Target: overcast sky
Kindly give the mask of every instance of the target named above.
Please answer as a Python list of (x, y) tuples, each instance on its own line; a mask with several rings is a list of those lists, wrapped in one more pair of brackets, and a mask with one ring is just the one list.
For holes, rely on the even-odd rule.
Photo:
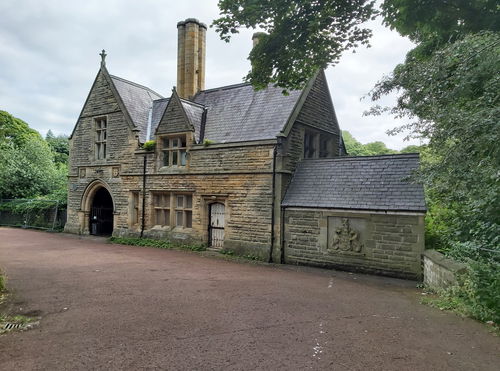
[[(44, 135), (50, 128), (56, 134), (70, 134), (100, 65), (99, 53), (103, 48), (108, 53), (107, 66), (110, 73), (147, 86), (165, 96), (169, 96), (172, 88), (176, 83), (177, 22), (193, 16), (208, 24), (218, 16), (217, 0), (184, 0), (180, 1), (154, 0), (87, 0), (83, 1), (53, 0), (0, 0), (0, 110), (5, 110), (22, 119)], [(388, 116), (363, 117), (362, 113), (372, 105), (368, 99), (360, 100), (384, 74), (389, 74), (396, 64), (402, 62), (406, 53), (412, 46), (411, 42), (377, 23), (373, 23), (374, 35), (369, 49), (359, 48), (355, 54), (346, 53), (340, 63), (326, 71), (330, 89), (341, 128), (349, 131), (363, 143), (379, 140), (384, 142), (391, 148), (399, 149), (414, 142), (403, 142), (403, 136), (388, 136), (385, 132), (401, 123)], [(251, 47), (252, 30), (244, 30), (228, 44), (219, 40), (213, 29), (208, 28), (207, 37), (206, 87), (211, 88), (240, 82), (250, 67), (247, 57)]]

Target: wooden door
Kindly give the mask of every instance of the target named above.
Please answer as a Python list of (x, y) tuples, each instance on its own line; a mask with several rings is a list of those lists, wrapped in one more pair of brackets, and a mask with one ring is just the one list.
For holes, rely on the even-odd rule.
[(217, 248), (222, 249), (224, 242), (224, 218), (225, 208), (224, 204), (220, 203), (214, 203), (209, 205), (209, 246), (213, 248)]

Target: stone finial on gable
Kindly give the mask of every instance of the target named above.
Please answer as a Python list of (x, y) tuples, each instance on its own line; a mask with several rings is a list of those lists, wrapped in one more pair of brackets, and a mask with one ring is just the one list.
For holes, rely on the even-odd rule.
[(105, 67), (106, 64), (105, 59), (107, 55), (105, 52), (104, 48), (100, 54), (99, 54), (101, 57), (101, 67)]

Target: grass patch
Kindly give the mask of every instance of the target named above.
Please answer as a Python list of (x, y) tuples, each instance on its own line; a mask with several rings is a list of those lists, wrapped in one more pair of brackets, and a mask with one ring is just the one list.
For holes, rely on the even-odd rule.
[(0, 271), (0, 295), (4, 292), (6, 291), (6, 280), (4, 275), (2, 271)]
[(255, 261), (259, 261), (261, 260), (258, 256), (250, 254), (246, 254), (248, 255), (242, 255), (242, 258), (249, 260)]
[(206, 247), (202, 244), (181, 244), (173, 243), (169, 241), (152, 239), (143, 238), (123, 237), (110, 237), (109, 242), (116, 244), (130, 245), (137, 246), (152, 247), (162, 249), (174, 249), (194, 251), (198, 252), (201, 251), (205, 251)]

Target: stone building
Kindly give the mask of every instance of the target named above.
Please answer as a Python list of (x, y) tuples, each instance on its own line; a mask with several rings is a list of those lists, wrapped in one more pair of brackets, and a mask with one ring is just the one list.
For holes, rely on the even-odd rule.
[[(167, 98), (142, 85), (112, 75), (106, 70), (104, 50), (101, 65), (70, 138), (70, 164), (67, 231), (73, 233), (162, 238), (187, 243), (204, 243), (215, 249), (225, 249), (267, 260), (341, 267), (411, 277), (420, 277), (420, 255), (423, 249), (423, 217), (425, 210), (422, 188), (410, 182), (406, 177), (418, 167), (418, 155), (381, 156), (361, 158), (347, 157), (324, 73), (320, 70), (302, 90), (283, 95), (280, 88), (271, 87), (256, 92), (248, 83), (205, 89), (205, 25), (194, 19), (178, 22), (178, 55), (177, 86)], [(154, 149), (143, 145), (150, 140), (155, 140)]]

